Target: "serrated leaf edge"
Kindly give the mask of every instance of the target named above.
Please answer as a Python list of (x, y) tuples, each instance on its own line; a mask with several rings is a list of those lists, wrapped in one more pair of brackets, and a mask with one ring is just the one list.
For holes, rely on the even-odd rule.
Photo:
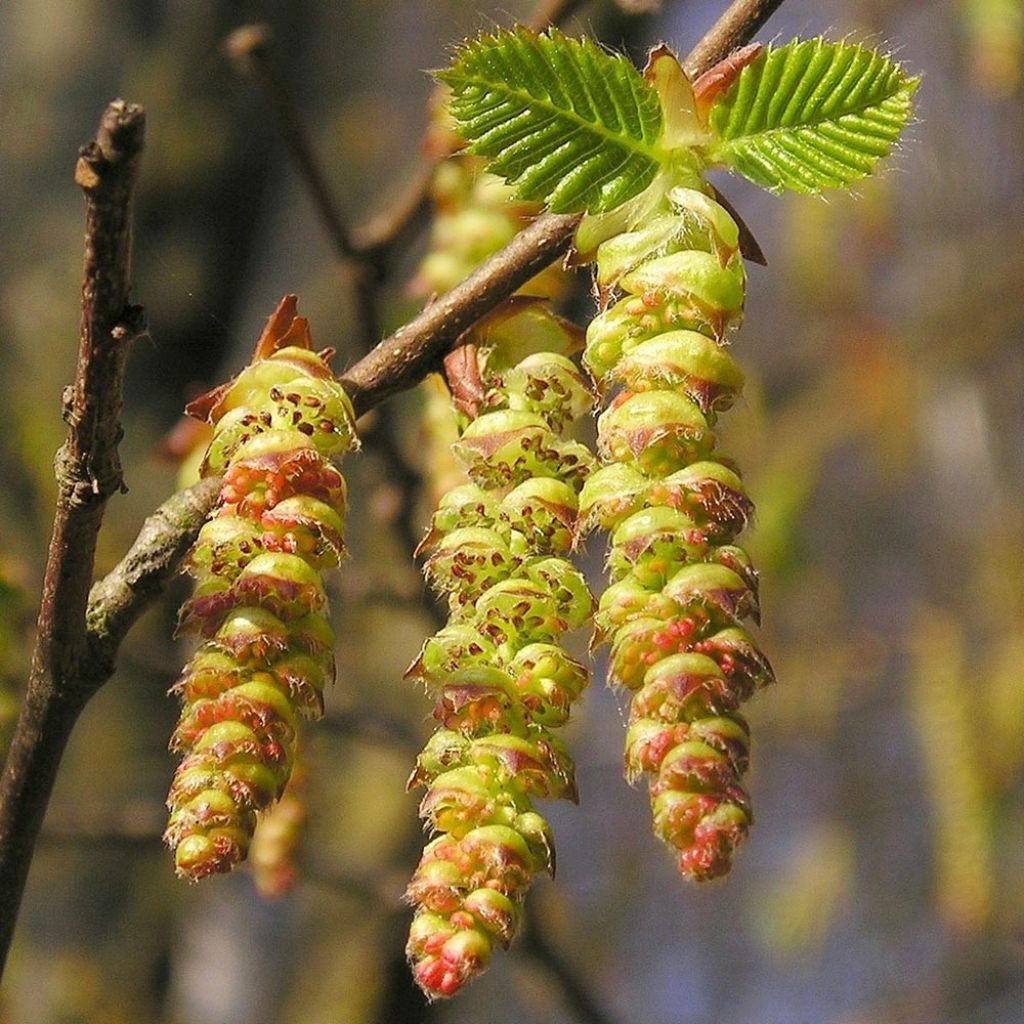
[[(723, 167), (743, 176), (770, 192), (778, 194), (789, 188), (814, 194), (830, 187), (846, 188), (853, 182), (848, 179), (832, 184), (820, 184), (810, 181), (800, 190), (785, 182), (771, 184), (752, 178), (739, 167), (733, 154), (752, 139), (769, 139), (773, 136), (798, 135), (801, 131), (832, 124), (841, 129), (843, 119), (852, 116), (864, 116), (863, 110), (850, 110), (834, 116), (823, 114), (795, 125), (783, 125), (763, 129), (730, 139), (720, 139), (699, 150), (703, 165)], [(786, 47), (815, 45), (840, 47), (851, 54), (850, 64), (854, 63), (859, 52), (884, 59), (878, 70), (892, 75), (894, 86), (892, 91), (865, 109), (876, 110), (887, 107), (889, 112), (902, 120), (901, 131), (910, 118), (910, 101), (920, 84), (920, 76), (909, 76), (900, 64), (879, 51), (857, 43), (833, 42), (820, 37), (812, 40), (792, 40), (779, 47), (768, 46), (760, 60), (765, 61)], [(889, 155), (898, 140), (885, 140), (883, 144), (884, 152), (865, 156), (864, 176), (870, 174), (877, 162)], [(714, 106), (733, 99), (733, 89), (738, 92), (753, 77), (741, 75), (735, 86), (716, 100), (708, 114), (708, 124), (712, 131)], [(744, 159), (759, 163), (757, 154), (742, 153)], [(799, 160), (790, 168), (795, 177), (800, 173)], [(822, 76), (809, 86), (812, 93), (818, 86)], [(820, 155), (827, 159), (827, 151)], [(898, 109), (892, 109), (894, 102)]]

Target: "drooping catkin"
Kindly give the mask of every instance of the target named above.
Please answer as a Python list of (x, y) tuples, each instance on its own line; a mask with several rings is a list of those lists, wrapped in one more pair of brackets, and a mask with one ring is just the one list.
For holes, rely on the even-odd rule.
[(716, 452), (712, 428), (718, 414), (730, 406), (743, 385), (743, 374), (723, 345), (728, 329), (742, 314), (745, 281), (736, 223), (695, 173), (690, 187), (673, 187), (661, 204), (630, 231), (610, 237), (597, 248), (597, 283), (607, 305), (589, 327), (584, 359), (602, 392), (614, 395), (598, 422), (598, 450), (603, 466), (585, 483), (580, 502), (581, 532), (600, 526), (612, 535), (608, 563), (610, 582), (595, 616), (597, 640), (611, 643), (609, 677), (632, 692), (624, 765), (629, 779), (648, 775), (655, 833), (677, 851), (678, 870), (689, 879), (706, 880), (726, 873), (751, 821), (750, 801), (740, 782), (749, 757), (749, 729), (737, 708), (772, 677), (771, 667), (741, 623), (758, 617), (757, 576), (746, 553), (733, 542), (752, 514), (752, 505), (731, 462)]
[(322, 714), (324, 685), (333, 678), (333, 638), (321, 573), (342, 559), (345, 504), (345, 482), (330, 459), (357, 445), (351, 404), (326, 363), (331, 351), (314, 352), (306, 320), (296, 316), (296, 296), (286, 296), (268, 321), (249, 364), (236, 378), (192, 403), (187, 411), (212, 423), (215, 429), (203, 465), (203, 475), (224, 475), (218, 506), (202, 529), (188, 559), (188, 569), (196, 578), (195, 593), (182, 609), (181, 628), (204, 638), (174, 687), (184, 705), (170, 746), (182, 755), (168, 797), (170, 816), (164, 839), (174, 849), (177, 872), (193, 880), (230, 869), (246, 856), (258, 813), (280, 797), (293, 767), (297, 719)]
[(566, 558), (572, 544), (578, 489), (591, 457), (585, 447), (561, 435), (566, 425), (589, 410), (592, 401), (577, 369), (563, 355), (541, 351), (508, 366), (495, 349), (483, 360), (484, 410), (465, 429), (456, 447), (473, 482), (449, 492), (438, 510), (425, 543), (427, 578), (449, 600), (450, 622), (429, 641), (408, 674), (424, 681), (437, 698), (435, 716), (441, 725), (419, 758), (410, 783), (427, 787), (420, 814), (438, 835), (427, 847), (407, 892), (416, 909), (408, 949), (417, 981), (429, 996), (448, 996), (488, 964), (494, 945), (508, 946), (518, 928), (522, 902), (534, 874), (554, 871), (554, 849), (547, 824), (532, 804), (536, 798), (576, 798), (573, 764), (553, 730), (564, 724), (589, 675), (558, 643), (563, 632), (583, 626), (593, 607), (584, 579)]
[[(583, 578), (566, 559), (572, 544), (578, 492), (593, 456), (570, 437), (572, 423), (591, 410), (594, 400), (578, 368), (566, 356), (581, 346), (581, 333), (551, 312), (541, 298), (560, 290), (564, 271), (555, 268), (539, 276), (471, 333), (472, 342), (448, 359), (448, 375), (463, 422), (454, 450), (470, 481), (450, 489), (441, 500), (420, 551), (429, 552), (424, 571), (435, 590), (449, 600), (450, 620), (426, 645), (407, 675), (423, 681), (435, 696), (439, 727), (419, 758), (409, 784), (426, 787), (420, 814), (436, 836), (427, 846), (406, 894), (416, 911), (407, 948), (415, 978), (429, 998), (449, 996), (486, 966), (495, 946), (507, 947), (518, 929), (523, 899), (535, 873), (554, 871), (554, 850), (548, 825), (532, 804), (537, 797), (576, 798), (573, 763), (553, 730), (565, 722), (589, 675), (558, 643), (562, 632), (582, 626), (593, 606)], [(513, 235), (536, 204), (510, 203), (508, 187), (481, 171), (481, 161), (461, 155), (441, 166), (433, 192), (438, 211), (433, 248), (420, 269), (420, 284), (441, 292), (452, 286)]]

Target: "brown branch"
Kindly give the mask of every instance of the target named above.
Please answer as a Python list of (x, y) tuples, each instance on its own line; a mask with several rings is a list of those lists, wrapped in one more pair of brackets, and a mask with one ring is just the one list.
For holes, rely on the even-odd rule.
[(461, 334), (538, 272), (566, 251), (580, 217), (576, 215), (548, 215), (538, 218), (461, 284), (432, 304), (342, 375), (341, 381), (352, 399), (357, 415), (363, 414), (389, 396), (416, 384), (429, 372), (438, 368), (443, 357)]
[(333, 195), (317, 159), (297, 105), (285, 81), (277, 70), (271, 55), (274, 34), (267, 24), (254, 24), (238, 28), (228, 36), (223, 48), (236, 69), (253, 80), (260, 88), (270, 107), (289, 154), (312, 201), (319, 219), (332, 245), (351, 300), (363, 352), (368, 351), (379, 339), (376, 305), (376, 288), (380, 275), (379, 266), (371, 254), (353, 243), (339, 204)]
[(410, 237), (414, 235), (430, 211), (430, 191), (436, 169), (446, 155), (444, 153), (421, 158), (422, 162), (411, 172), (409, 178), (399, 190), (396, 198), (383, 210), (374, 215), (364, 224), (357, 226), (353, 232), (355, 244), (379, 264), (385, 261), (391, 251), (403, 249)]
[(58, 501), (46, 564), (37, 632), (26, 696), (0, 783), (0, 970), (6, 958), (33, 850), (63, 751), (75, 721), (97, 684), (86, 669), (88, 654), (85, 614), (99, 528), (107, 500), (124, 486), (118, 452), (124, 366), (130, 342), (144, 330), (142, 310), (129, 305), (131, 201), (143, 146), (145, 117), (141, 107), (118, 100), (110, 104), (103, 114), (95, 140), (80, 151), (74, 175), (86, 198), (86, 232), (79, 350), (74, 384), (65, 391), (66, 439), (56, 458)]
[(88, 669), (99, 682), (105, 681), (113, 672), (116, 653), (127, 632), (144, 610), (163, 590), (168, 581), (177, 573), (182, 559), (194, 541), (199, 530), (216, 505), (221, 483), (220, 478), (208, 478), (172, 496), (146, 519), (135, 541), (117, 567), (91, 588), (86, 618), (89, 643)]
[(704, 73), (735, 50), (750, 42), (775, 11), (781, 6), (783, 0), (734, 0), (713, 26), (697, 44), (682, 64), (691, 80)]
[(549, 26), (557, 26), (562, 24), (585, 4), (586, 0), (539, 0), (531, 16), (526, 23), (528, 27), (534, 31), (540, 32)]

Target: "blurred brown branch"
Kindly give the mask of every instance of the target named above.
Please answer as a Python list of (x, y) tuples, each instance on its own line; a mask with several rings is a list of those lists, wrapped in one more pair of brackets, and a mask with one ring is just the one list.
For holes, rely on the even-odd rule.
[(530, 920), (519, 949), (550, 976), (557, 986), (566, 1004), (577, 1019), (588, 1024), (613, 1024), (613, 1017), (605, 1011), (585, 980), (565, 957), (542, 923), (535, 916)]
[(86, 609), (98, 534), (107, 500), (124, 487), (118, 452), (124, 366), (130, 343), (145, 330), (142, 309), (128, 304), (130, 282), (131, 204), (144, 138), (145, 116), (141, 107), (117, 99), (104, 110), (95, 139), (80, 151), (74, 177), (86, 199), (86, 226), (79, 351), (74, 384), (65, 391), (66, 439), (55, 460), (58, 498), (45, 570), (36, 641), (25, 699), (0, 784), (0, 969), (5, 962), (35, 843), (66, 743), (81, 709), (106, 677), (92, 658), (86, 627)]
[(278, 71), (272, 58), (273, 32), (266, 23), (241, 26), (230, 34), (224, 44), (224, 50), (237, 70), (256, 82), (270, 106), (278, 128), (325, 231), (332, 244), (354, 311), (361, 351), (367, 352), (378, 340), (376, 286), (381, 276), (380, 265), (372, 253), (354, 244), (337, 198), (332, 194), (302, 120), (299, 108), (285, 80)]
[[(399, 245), (414, 231), (421, 220), (426, 217), (430, 209), (430, 189), (436, 169), (451, 152), (437, 147), (429, 148), (425, 142), (421, 148), (425, 155), (424, 161), (412, 174), (409, 180), (391, 204), (354, 232), (359, 249), (379, 262), (386, 259), (392, 249)], [(528, 27), (538, 32), (549, 26), (560, 26), (588, 0), (539, 0), (527, 23)]]

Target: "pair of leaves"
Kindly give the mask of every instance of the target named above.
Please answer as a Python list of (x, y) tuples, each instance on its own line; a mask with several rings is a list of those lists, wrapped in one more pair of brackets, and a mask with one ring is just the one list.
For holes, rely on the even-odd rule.
[[(665, 126), (676, 115), (662, 110), (658, 92), (624, 57), (607, 53), (588, 41), (576, 41), (553, 31), (541, 36), (519, 29), (479, 37), (460, 50), (452, 66), (438, 76), (452, 89), (451, 112), (473, 151), (490, 158), (490, 169), (515, 185), (519, 198), (544, 202), (555, 212), (607, 212), (642, 192), (672, 160), (672, 150), (664, 145)], [(843, 187), (871, 172), (878, 160), (888, 154), (910, 115), (910, 99), (918, 83), (887, 57), (855, 45), (812, 40), (764, 50), (712, 104), (706, 118), (710, 141), (697, 152), (703, 164), (725, 165), (771, 191), (816, 192), (829, 187)]]

